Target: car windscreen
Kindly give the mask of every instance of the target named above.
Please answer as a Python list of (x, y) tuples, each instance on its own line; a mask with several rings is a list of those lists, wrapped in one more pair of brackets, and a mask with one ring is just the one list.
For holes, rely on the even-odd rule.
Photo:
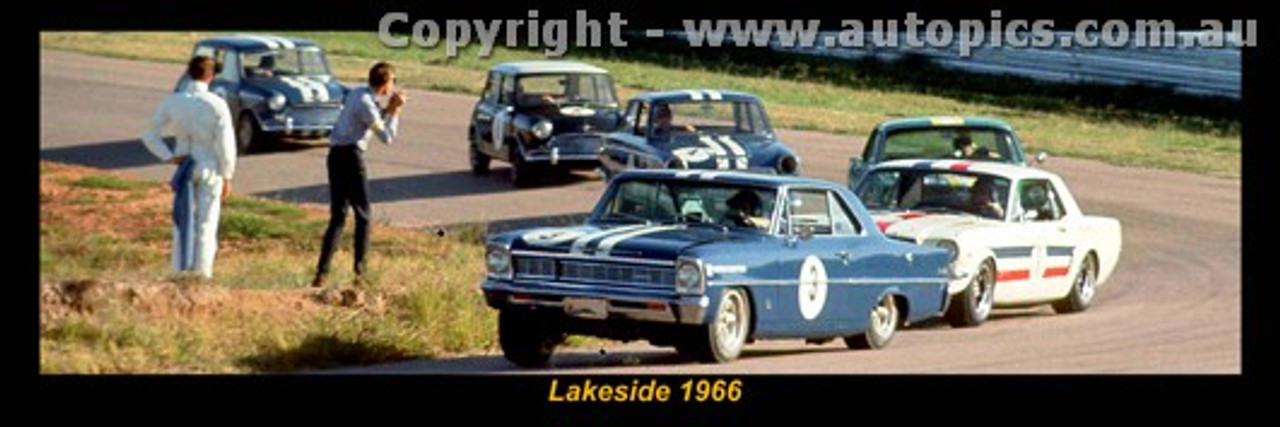
[(654, 107), (652, 136), (660, 138), (684, 134), (739, 135), (767, 135), (771, 133), (763, 108), (759, 103), (747, 101), (704, 100), (680, 102), (655, 103)]
[(296, 48), (294, 49), (275, 49), (243, 53), (242, 58), (244, 76), (251, 78), (266, 78), (288, 76), (327, 76), (331, 74), (326, 61), (323, 51), (317, 48)]
[[(900, 130), (889, 133), (884, 141), (882, 161), (902, 159), (966, 159), (1011, 162), (1019, 161), (1011, 151), (1012, 137), (1007, 131), (989, 128), (957, 127), (937, 127), (933, 128)], [(972, 142), (972, 147), (968, 150), (962, 149), (968, 142)]]
[(905, 169), (882, 169), (874, 171), (861, 181), (856, 193), (859, 198), (869, 210), (889, 210), (956, 211), (996, 219), (1003, 219), (1010, 186), (1009, 180), (999, 176), (948, 171)]
[(517, 96), (518, 104), (523, 107), (585, 105), (616, 105), (617, 101), (614, 95), (611, 78), (606, 74), (539, 74), (520, 76), (517, 80)]
[(592, 216), (593, 221), (633, 223), (679, 223), (704, 224), (761, 231), (768, 231), (768, 222), (773, 216), (776, 193), (773, 189), (702, 182), (647, 180), (627, 180), (619, 183), (601, 209)]

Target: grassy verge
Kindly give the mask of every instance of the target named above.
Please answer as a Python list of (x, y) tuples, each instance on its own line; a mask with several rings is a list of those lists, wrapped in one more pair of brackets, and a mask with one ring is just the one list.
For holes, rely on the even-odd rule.
[[(1045, 150), (1057, 155), (1101, 160), (1116, 165), (1180, 170), (1236, 179), (1240, 174), (1241, 145), (1238, 119), (1230, 116), (1231, 107), (1194, 111), (1194, 105), (1209, 103), (1194, 100), (1142, 102), (1153, 95), (1140, 91), (1084, 88), (1074, 100), (1068, 87), (1043, 92), (994, 96), (966, 92), (968, 86), (1030, 88), (1024, 81), (963, 78), (952, 81), (953, 87), (933, 91), (918, 84), (901, 84), (882, 76), (905, 73), (904, 66), (887, 66), (878, 74), (870, 67), (846, 68), (833, 62), (810, 60), (769, 68), (752, 64), (733, 66), (733, 58), (684, 61), (686, 53), (620, 54), (616, 51), (581, 51), (568, 54), (601, 66), (613, 72), (624, 98), (642, 90), (696, 87), (735, 89), (754, 92), (765, 99), (775, 126), (852, 135), (850, 145), (878, 122), (893, 117), (921, 115), (984, 115), (1004, 118), (1018, 128), (1031, 151)], [(476, 94), (481, 90), (486, 67), (498, 62), (542, 57), (539, 52), (498, 48), (489, 58), (479, 58), (474, 47), (453, 58), (446, 57), (442, 48), (385, 48), (372, 32), (311, 32), (290, 34), (309, 38), (327, 47), (338, 78), (348, 82), (359, 82), (374, 59), (388, 59), (397, 64), (403, 83), (425, 89)], [(40, 34), (41, 47), (136, 59), (176, 62), (186, 59), (195, 40), (211, 34), (194, 32), (113, 33), (47, 32)], [(1160, 111), (1160, 105), (1191, 105), (1192, 112)]]
[[(482, 250), (475, 237), (461, 232), (458, 238), (374, 225), (370, 276), (357, 285), (347, 269), (351, 261), (347, 249), (337, 253), (331, 287), (315, 291), (308, 287), (325, 221), (325, 212), (251, 197), (232, 195), (223, 205), (218, 258), (212, 283), (168, 276), (171, 194), (163, 184), (138, 181), (82, 167), (40, 162), (41, 372), (49, 373), (186, 372), (220, 373), (290, 371), (496, 351), (496, 313), (485, 305), (477, 284), (483, 273)], [(343, 249), (351, 247), (348, 234)]]

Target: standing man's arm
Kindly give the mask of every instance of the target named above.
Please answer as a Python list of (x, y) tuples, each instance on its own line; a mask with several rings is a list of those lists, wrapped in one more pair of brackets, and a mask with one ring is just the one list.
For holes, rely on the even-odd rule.
[(226, 197), (231, 191), (231, 181), (235, 172), (237, 157), (237, 146), (229, 108), (225, 101), (218, 99), (214, 103), (217, 125), (215, 150), (218, 163), (218, 169), (223, 178), (222, 197)]
[(164, 142), (161, 133), (171, 120), (168, 104), (169, 103), (167, 99), (157, 107), (153, 117), (152, 126), (140, 137), (146, 148), (154, 155), (163, 161), (173, 163), (180, 163), (185, 157), (175, 157), (173, 153)]
[(387, 108), (385, 110), (378, 107), (375, 101), (370, 97), (365, 99), (361, 113), (365, 122), (370, 124), (369, 129), (373, 130), (378, 139), (387, 144), (392, 144), (398, 133), (398, 121), (399, 111), (404, 102), (404, 97), (399, 93), (393, 94)]

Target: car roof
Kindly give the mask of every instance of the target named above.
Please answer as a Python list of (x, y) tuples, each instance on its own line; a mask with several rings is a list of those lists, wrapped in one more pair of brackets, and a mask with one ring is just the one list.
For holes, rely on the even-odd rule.
[(238, 50), (251, 50), (302, 47), (319, 47), (314, 42), (305, 39), (259, 34), (235, 34), (206, 38), (201, 40), (196, 44), (230, 48)]
[(879, 163), (873, 167), (872, 171), (884, 169), (915, 169), (948, 170), (982, 174), (1003, 177), (1013, 180), (1030, 179), (1046, 179), (1059, 178), (1056, 174), (1042, 169), (999, 162), (960, 160), (935, 160), (913, 159), (902, 159)]
[(749, 93), (729, 90), (709, 89), (679, 89), (675, 90), (644, 92), (636, 95), (632, 99), (646, 102), (671, 103), (707, 100), (722, 100), (734, 102), (760, 102), (759, 96)]
[(577, 73), (608, 74), (607, 70), (589, 64), (572, 61), (542, 60), (532, 60), (530, 61), (523, 61), (509, 62), (497, 64), (492, 67), (491, 71), (507, 74), (530, 74), (553, 73)]
[(741, 185), (767, 187), (778, 187), (783, 185), (820, 187), (835, 190), (841, 188), (837, 184), (827, 181), (818, 179), (792, 176), (733, 171), (690, 169), (686, 170), (676, 169), (639, 169), (626, 171), (618, 175), (615, 179), (634, 180), (676, 180), (707, 181), (735, 185)]
[(888, 120), (878, 124), (877, 127), (885, 131), (890, 132), (908, 129), (922, 129), (938, 127), (975, 127), (996, 128), (1008, 131), (1013, 131), (1012, 126), (1001, 120), (989, 117), (969, 116), (918, 116)]

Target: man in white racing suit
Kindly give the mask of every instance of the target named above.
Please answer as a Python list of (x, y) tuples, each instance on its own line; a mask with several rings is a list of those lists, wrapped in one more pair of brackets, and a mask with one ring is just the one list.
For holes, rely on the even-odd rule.
[[(148, 150), (161, 160), (179, 165), (191, 161), (179, 170), (189, 173), (189, 180), (185, 177), (175, 184), (179, 194), (192, 194), (194, 208), (189, 217), (176, 214), (189, 208), (180, 201), (175, 199), (175, 217), (173, 268), (175, 272), (194, 271), (204, 278), (211, 278), (217, 246), (217, 233), (221, 201), (231, 190), (231, 182), (236, 166), (236, 143), (230, 110), (225, 100), (210, 92), (208, 86), (215, 74), (214, 60), (205, 56), (196, 56), (188, 63), (187, 74), (191, 81), (177, 92), (168, 96), (157, 108), (151, 125), (141, 138)], [(160, 135), (170, 124), (173, 128), (176, 143), (171, 151)]]

